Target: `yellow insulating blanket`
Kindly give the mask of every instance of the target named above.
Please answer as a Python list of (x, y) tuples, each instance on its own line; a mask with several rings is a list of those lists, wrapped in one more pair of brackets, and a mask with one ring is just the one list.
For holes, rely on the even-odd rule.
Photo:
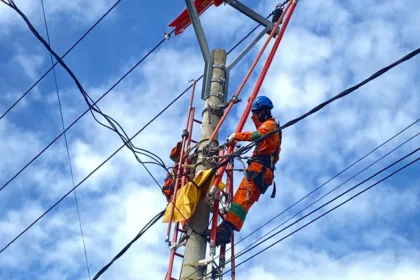
[[(172, 212), (173, 210), (173, 222), (179, 222), (190, 218), (193, 214), (200, 199), (202, 190), (205, 194), (213, 184), (216, 175), (211, 173), (212, 169), (209, 169), (199, 173), (194, 179), (193, 182), (189, 182), (178, 190), (176, 201), (176, 205), (175, 210), (173, 203), (168, 203), (163, 219), (163, 223), (169, 223)], [(221, 191), (225, 188), (225, 184), (221, 182), (218, 187)], [(197, 186), (201, 188), (199, 190)]]

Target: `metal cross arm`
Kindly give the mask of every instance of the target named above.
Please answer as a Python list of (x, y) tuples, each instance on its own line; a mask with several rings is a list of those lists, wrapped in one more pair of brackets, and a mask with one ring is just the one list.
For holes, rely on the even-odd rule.
[[(268, 29), (268, 30), (272, 30), (274, 25), (274, 23), (265, 18), (255, 11), (244, 4), (237, 0), (224, 0), (224, 3), (225, 2), (242, 13)], [(278, 35), (279, 29), (277, 29), (274, 34), (276, 37), (277, 33)]]
[[(168, 26), (176, 28), (175, 29), (175, 35), (179, 35), (180, 34), (191, 24), (191, 20), (188, 9), (185, 9), (175, 20), (171, 22)], [(199, 15), (200, 15), (208, 9), (211, 5), (215, 5), (216, 7), (220, 6), (223, 2), (223, 0), (195, 0), (194, 5)]]

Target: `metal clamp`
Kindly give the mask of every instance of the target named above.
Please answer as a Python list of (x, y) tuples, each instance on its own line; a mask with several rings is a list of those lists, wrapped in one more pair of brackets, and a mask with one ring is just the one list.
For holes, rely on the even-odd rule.
[(212, 79), (211, 82), (214, 82), (219, 83), (224, 87), (226, 80), (225, 78), (221, 77), (217, 79)]
[(212, 96), (219, 98), (219, 101), (220, 99), (223, 103), (224, 101), (225, 94), (222, 92), (218, 92), (216, 93), (211, 93), (210, 92), (209, 97)]
[(184, 137), (188, 137), (189, 135), (189, 131), (186, 129), (184, 129), (181, 136), (183, 138)]
[(165, 32), (164, 34), (164, 38), (165, 40), (169, 40), (171, 36), (169, 33)]
[(206, 111), (207, 111), (214, 115), (219, 116), (217, 117), (222, 117), (223, 115), (223, 108), (218, 106), (214, 106), (216, 107), (209, 107), (204, 109), (202, 114), (203, 116)]
[(213, 64), (213, 68), (219, 68), (220, 69), (226, 73), (226, 65), (224, 64)]

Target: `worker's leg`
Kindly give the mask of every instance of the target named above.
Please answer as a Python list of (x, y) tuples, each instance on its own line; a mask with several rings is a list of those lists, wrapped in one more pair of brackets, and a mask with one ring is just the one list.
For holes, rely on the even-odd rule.
[[(221, 244), (225, 244), (230, 243), (231, 234), (232, 230), (240, 231), (241, 229), (247, 214), (252, 205), (257, 201), (261, 193), (252, 180), (248, 180), (248, 181), (244, 178), (234, 196), (233, 201), (224, 221), (219, 225), (217, 229), (216, 242), (216, 246)], [(247, 187), (249, 194), (249, 198), (247, 201)]]
[[(253, 204), (258, 200), (261, 193), (252, 180), (247, 180), (243, 178), (238, 189), (235, 194), (229, 211), (225, 219), (226, 221), (231, 223), (236, 231), (240, 231), (246, 218), (247, 213)], [(247, 188), (248, 186), (249, 198), (247, 201)]]
[[(240, 231), (250, 208), (259, 198), (262, 193), (261, 190), (265, 191), (270, 184), (271, 186), (273, 179), (273, 175), (272, 171), (268, 169), (262, 174), (263, 169), (261, 164), (256, 163), (251, 163), (248, 168), (247, 177), (248, 175), (248, 180), (243, 178), (238, 189), (235, 194), (229, 211), (225, 218), (225, 221), (220, 224), (217, 230), (217, 234), (216, 245), (219, 245), (223, 243), (229, 243), (232, 230)], [(248, 191), (248, 200), (247, 197), (247, 189)]]

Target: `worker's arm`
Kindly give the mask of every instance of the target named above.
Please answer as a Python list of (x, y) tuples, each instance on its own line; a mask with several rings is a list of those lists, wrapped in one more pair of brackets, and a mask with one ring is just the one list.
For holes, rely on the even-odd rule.
[(264, 122), (256, 131), (252, 132), (249, 132), (235, 133), (234, 139), (237, 141), (254, 141), (259, 139), (268, 133), (274, 130), (276, 128), (270, 123), (272, 122)]

